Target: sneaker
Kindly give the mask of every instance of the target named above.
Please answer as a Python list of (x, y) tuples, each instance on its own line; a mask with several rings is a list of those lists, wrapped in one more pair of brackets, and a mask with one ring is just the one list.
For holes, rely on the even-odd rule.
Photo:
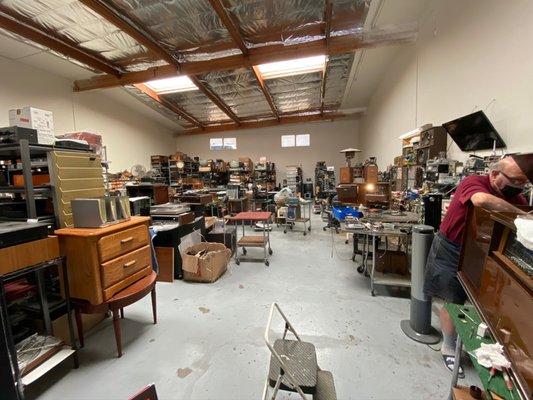
[[(455, 364), (455, 358), (454, 356), (446, 355), (442, 355), (445, 365), (448, 370), (453, 373), (454, 368)], [(459, 370), (458, 377), (462, 380), (465, 376), (463, 368), (459, 365)]]

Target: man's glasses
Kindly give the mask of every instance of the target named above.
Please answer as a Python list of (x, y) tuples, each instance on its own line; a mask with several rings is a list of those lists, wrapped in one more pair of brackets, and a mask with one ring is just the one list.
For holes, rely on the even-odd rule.
[(503, 172), (501, 171), (497, 171), (506, 178), (509, 182), (515, 186), (523, 187), (527, 186), (529, 182), (527, 179), (519, 178), (513, 178), (509, 176)]

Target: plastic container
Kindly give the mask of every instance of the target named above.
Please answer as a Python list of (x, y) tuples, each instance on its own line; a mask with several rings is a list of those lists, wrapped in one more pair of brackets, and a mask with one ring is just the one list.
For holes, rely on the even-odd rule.
[(355, 208), (350, 206), (333, 206), (332, 209), (332, 213), (334, 218), (339, 221), (344, 221), (347, 216), (356, 217), (354, 218), (359, 218), (363, 216), (363, 214)]

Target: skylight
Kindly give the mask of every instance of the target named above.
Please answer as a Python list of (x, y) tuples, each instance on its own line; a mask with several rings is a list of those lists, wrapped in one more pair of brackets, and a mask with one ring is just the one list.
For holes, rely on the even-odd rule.
[(157, 80), (149, 81), (145, 83), (148, 87), (155, 91), (158, 94), (164, 94), (190, 91), (198, 89), (196, 85), (191, 81), (189, 77), (185, 76), (179, 76), (175, 77)]
[(284, 61), (258, 65), (258, 68), (261, 74), (264, 79), (270, 79), (303, 74), (320, 71), (323, 70), (325, 63), (325, 58), (324, 54), (319, 56), (315, 56)]

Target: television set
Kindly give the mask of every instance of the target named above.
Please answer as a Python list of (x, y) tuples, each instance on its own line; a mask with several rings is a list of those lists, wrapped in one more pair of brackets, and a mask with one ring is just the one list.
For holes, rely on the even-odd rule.
[(495, 143), (495, 148), (504, 148), (507, 146), (483, 111), (478, 111), (471, 114), (453, 120), (442, 125), (453, 140), (461, 150), (466, 152), (470, 151), (487, 150), (493, 149)]

